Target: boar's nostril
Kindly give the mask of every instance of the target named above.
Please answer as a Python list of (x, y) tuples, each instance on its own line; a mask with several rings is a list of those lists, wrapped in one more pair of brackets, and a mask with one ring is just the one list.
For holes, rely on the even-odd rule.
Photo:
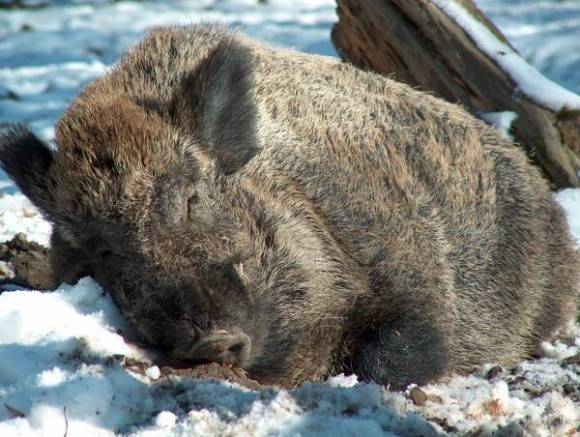
[(243, 367), (249, 358), (251, 347), (251, 342), (250, 337), (243, 333), (230, 334), (226, 330), (213, 333), (197, 342), (194, 346), (186, 350), (175, 351), (174, 354), (180, 358), (198, 361), (205, 361), (216, 362), (224, 364), (232, 364), (238, 366)]

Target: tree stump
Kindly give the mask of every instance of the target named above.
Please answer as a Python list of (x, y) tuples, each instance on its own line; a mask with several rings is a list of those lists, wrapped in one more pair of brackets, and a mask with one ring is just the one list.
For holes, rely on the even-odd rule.
[[(490, 57), (479, 49), (467, 32), (430, 0), (337, 0), (339, 20), (332, 32), (333, 43), (342, 58), (364, 69), (373, 70), (437, 95), (449, 101), (462, 104), (476, 116), (487, 112), (514, 111), (518, 116), (512, 127), (512, 133), (517, 143), (522, 145), (531, 159), (542, 167), (546, 175), (556, 188), (580, 186), (580, 110), (563, 107), (558, 112), (545, 107), (520, 91), (512, 78)], [(455, 0), (510, 49), (514, 50), (496, 27), (475, 5), (472, 0)]]

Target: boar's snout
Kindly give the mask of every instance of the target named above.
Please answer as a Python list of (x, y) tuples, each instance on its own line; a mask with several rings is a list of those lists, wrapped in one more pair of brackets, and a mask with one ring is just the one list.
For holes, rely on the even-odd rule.
[(232, 364), (236, 366), (243, 367), (247, 362), (250, 355), (251, 347), (251, 340), (249, 336), (242, 332), (232, 333), (225, 331), (216, 331), (198, 340), (189, 347), (181, 347), (174, 350), (173, 354), (176, 358), (197, 361), (202, 361), (215, 362), (223, 364)]

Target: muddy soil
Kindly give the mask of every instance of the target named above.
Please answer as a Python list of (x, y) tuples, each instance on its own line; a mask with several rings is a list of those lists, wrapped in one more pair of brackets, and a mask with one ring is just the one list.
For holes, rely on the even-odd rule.
[(0, 244), (0, 260), (10, 264), (12, 268), (14, 275), (13, 277), (8, 270), (4, 270), (0, 271), (0, 287), (4, 284), (12, 284), (31, 289), (40, 290), (49, 290), (54, 289), (57, 285), (52, 275), (48, 257), (49, 249), (39, 244), (28, 240), (25, 234), (19, 233), (13, 239)]

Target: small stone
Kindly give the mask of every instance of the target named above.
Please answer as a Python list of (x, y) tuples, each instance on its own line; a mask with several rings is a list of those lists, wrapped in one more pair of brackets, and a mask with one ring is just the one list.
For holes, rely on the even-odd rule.
[(104, 361), (105, 366), (111, 367), (111, 366), (123, 364), (125, 357), (124, 355), (120, 354), (114, 354), (106, 358), (105, 363)]
[(500, 366), (499, 365), (493, 367), (487, 372), (486, 377), (488, 380), (493, 379), (499, 375), (499, 374), (503, 373), (504, 369)]
[(418, 406), (423, 406), (427, 402), (428, 398), (427, 394), (420, 388), (418, 387), (413, 387), (410, 391), (409, 395), (414, 404)]
[(428, 396), (428, 400), (431, 402), (437, 403), (439, 404), (443, 404), (444, 402), (443, 398), (441, 396), (433, 394), (429, 394)]
[(528, 395), (531, 399), (538, 398), (550, 391), (549, 389), (538, 387), (528, 387), (530, 388), (525, 388), (524, 390)]
[(130, 357), (124, 357), (123, 365), (129, 367), (141, 367), (143, 364), (143, 362), (137, 359)]
[(569, 383), (562, 385), (563, 391), (564, 393), (569, 395), (570, 394), (574, 393), (577, 389), (573, 384)]
[(11, 255), (10, 254), (10, 249), (7, 243), (0, 243), (0, 260), (4, 261), (8, 261)]
[(514, 379), (508, 380), (508, 385), (511, 386), (519, 384), (525, 381), (525, 379), (522, 375), (518, 375), (513, 378)]
[(14, 276), (13, 270), (10, 268), (9, 264), (3, 261), (0, 261), (0, 279), (8, 278)]
[(513, 376), (514, 375), (518, 374), (522, 372), (522, 368), (520, 364), (513, 366), (510, 370), (510, 372)]
[(24, 209), (23, 212), (23, 216), (27, 218), (31, 218), (36, 216), (37, 215), (35, 211), (28, 209)]
[(429, 419), (428, 420), (437, 424), (447, 433), (451, 433), (453, 434), (458, 432), (458, 429), (454, 426), (449, 424), (449, 423), (446, 418), (433, 417), (429, 417)]
[(22, 249), (28, 246), (28, 241), (27, 237), (25, 233), (18, 233), (14, 236), (13, 241), (14, 245), (19, 249)]

